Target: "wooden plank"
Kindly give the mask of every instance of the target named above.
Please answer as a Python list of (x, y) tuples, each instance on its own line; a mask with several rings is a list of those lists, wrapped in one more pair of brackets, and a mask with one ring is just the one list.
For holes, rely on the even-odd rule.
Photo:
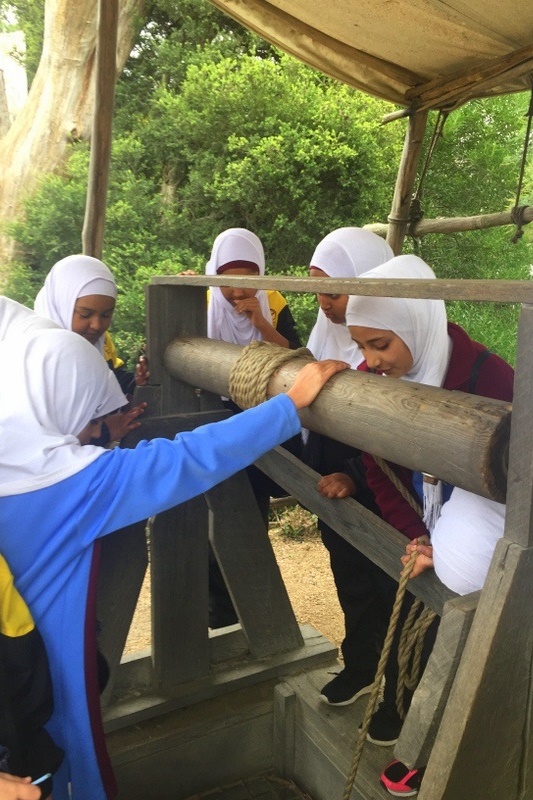
[(272, 275), (267, 277), (211, 276), (200, 275), (194, 276), (180, 276), (152, 276), (150, 286), (180, 286), (184, 287), (222, 285), (262, 289), (275, 289), (283, 293), (292, 292), (357, 294), (363, 296), (403, 297), (454, 300), (466, 300), (474, 302), (533, 303), (533, 281), (529, 280), (440, 279), (355, 279), (331, 278), (297, 278)]
[(209, 397), (204, 393), (198, 393), (194, 386), (179, 382), (171, 377), (165, 367), (164, 356), (167, 345), (174, 337), (196, 335), (205, 336), (207, 328), (207, 312), (205, 291), (190, 286), (148, 285), (146, 291), (148, 356), (150, 369), (150, 384), (161, 385), (161, 414), (165, 415), (188, 411), (197, 411), (221, 407), (220, 397)]
[(212, 489), (205, 495), (210, 512), (210, 540), (254, 658), (261, 658), (301, 647), (303, 642), (265, 527), (246, 473), (242, 471)]
[(295, 742), (295, 730), (296, 696), (294, 691), (286, 682), (277, 685), (274, 690), (273, 729), (273, 766), (275, 774), (284, 778), (292, 778), (294, 774)]
[(533, 551), (502, 539), (498, 544), (436, 739), (419, 796), (420, 800), (457, 800), (461, 798), (483, 798), (487, 800), (524, 800), (532, 795), (532, 766), (526, 761), (531, 754), (531, 720), (532, 716), (531, 667), (533, 656), (533, 639), (531, 635), (531, 620), (533, 616), (533, 594), (531, 590), (531, 575), (533, 571)]
[(480, 593), (476, 592), (467, 596), (456, 598), (446, 603), (435, 644), (428, 662), (413, 698), (399, 738), (394, 750), (395, 757), (412, 768), (426, 766), (428, 762), (435, 739), (462, 654), (478, 602)]
[(116, 732), (108, 736), (108, 744), (119, 786), (120, 796), (129, 800), (158, 800), (171, 797), (181, 798), (238, 780), (244, 775), (253, 775), (272, 770), (272, 754), (273, 685), (269, 682), (170, 713), (166, 717), (141, 723), (131, 728)]
[[(501, 502), (505, 501), (511, 404), (463, 392), (447, 390), (407, 381), (384, 380), (381, 376), (355, 370), (347, 370), (331, 378), (310, 407), (299, 412), (302, 425), (310, 429), (413, 470), (426, 472), (454, 485)], [(174, 340), (168, 348), (166, 362), (174, 377), (224, 395), (229, 395), (229, 377), (243, 350), (239, 346), (202, 338)], [(307, 361), (301, 357), (294, 357), (276, 370), (270, 379), (266, 392), (267, 397), (286, 392)]]
[(141, 590), (148, 563), (148, 555), (145, 529), (146, 521), (141, 521), (102, 538), (101, 542), (100, 565), (97, 592), (97, 615), (101, 628), (99, 635), (99, 647), (106, 658), (110, 669), (110, 679), (101, 700), (103, 704), (108, 702), (113, 690), (113, 685)]
[[(191, 706), (203, 700), (228, 694), (237, 690), (270, 680), (278, 682), (293, 673), (336, 663), (337, 649), (333, 644), (309, 625), (302, 625), (300, 629), (305, 643), (301, 648), (259, 660), (243, 659), (213, 666), (208, 675), (186, 683), (174, 686), (169, 689), (130, 691), (131, 675), (135, 673), (135, 662), (126, 664), (125, 693), (119, 696), (117, 691), (113, 705), (105, 710), (104, 717), (106, 730), (111, 731), (163, 715), (175, 709)], [(122, 664), (116, 683), (117, 690), (121, 679)]]
[(206, 676), (209, 672), (208, 621), (208, 511), (203, 497), (198, 497), (158, 515), (152, 524), (151, 557), (152, 621), (154, 672), (156, 684), (163, 688)]
[(524, 546), (533, 546), (533, 527), (532, 523), (533, 501), (533, 426), (531, 420), (531, 400), (533, 396), (533, 361), (531, 357), (533, 350), (533, 306), (524, 306), (521, 310), (519, 322), (517, 358), (514, 388), (513, 413), (511, 428), (509, 471), (505, 537)]
[[(359, 724), (362, 720), (368, 697), (363, 697), (352, 705), (341, 707), (331, 707), (319, 699), (320, 689), (331, 676), (323, 670), (314, 670), (307, 673), (288, 677), (286, 683), (296, 694), (294, 780), (315, 800), (329, 800), (342, 797), (347, 777), (352, 765)], [(383, 800), (390, 797), (380, 785), (379, 776), (384, 767), (392, 758), (392, 748), (377, 747), (367, 744), (364, 749), (355, 784), (351, 794), (351, 800)]]
[[(405, 552), (405, 545), (408, 540), (394, 528), (352, 499), (330, 499), (322, 497), (317, 491), (316, 486), (321, 476), (282, 448), (277, 448), (259, 459), (256, 463), (265, 473), (276, 480), (306, 508), (316, 515), (397, 581), (402, 567), (400, 558)], [(425, 604), (441, 614), (446, 601), (456, 596), (441, 583), (433, 572), (427, 571), (410, 583), (410, 591), (422, 599)]]

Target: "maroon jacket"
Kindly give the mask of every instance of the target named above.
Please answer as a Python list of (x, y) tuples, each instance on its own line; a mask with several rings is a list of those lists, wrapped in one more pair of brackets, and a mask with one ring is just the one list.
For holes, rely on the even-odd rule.
[[(481, 362), (476, 362), (480, 353), (486, 350), (484, 346), (470, 338), (462, 328), (454, 323), (448, 321), (448, 332), (452, 341), (452, 350), (449, 367), (443, 385), (445, 389), (463, 391), (508, 402), (512, 401), (513, 391), (514, 370), (501, 358), (492, 352)], [(374, 495), (384, 520), (385, 520), (410, 539), (429, 533), (418, 515), (405, 500), (379, 467), (370, 454), (363, 454), (366, 471), (367, 482)], [(417, 496), (413, 486), (412, 471), (404, 467), (391, 464), (391, 466), (414, 497)], [(364, 361), (358, 368), (364, 371), (369, 371)]]

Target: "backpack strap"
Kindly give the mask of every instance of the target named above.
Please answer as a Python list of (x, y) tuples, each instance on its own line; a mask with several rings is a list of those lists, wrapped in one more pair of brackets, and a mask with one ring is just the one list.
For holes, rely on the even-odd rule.
[(469, 393), (474, 394), (476, 393), (476, 386), (478, 378), (480, 367), (491, 354), (491, 352), (488, 348), (480, 352), (477, 356), (473, 364), (469, 382), (468, 391)]

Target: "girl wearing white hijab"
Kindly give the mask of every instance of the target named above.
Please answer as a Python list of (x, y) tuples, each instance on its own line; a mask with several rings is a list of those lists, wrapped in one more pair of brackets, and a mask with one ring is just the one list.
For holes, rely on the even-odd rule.
[[(54, 800), (104, 800), (115, 795), (113, 779), (105, 746), (97, 696), (95, 624), (94, 594), (89, 592), (95, 546), (103, 536), (161, 512), (206, 491), (300, 430), (297, 410), (310, 404), (330, 376), (347, 367), (340, 362), (317, 362), (304, 366), (289, 391), (230, 419), (178, 435), (174, 440), (158, 439), (140, 442), (136, 448), (107, 450), (92, 446), (81, 446), (99, 425), (99, 418), (117, 403), (117, 383), (98, 352), (79, 336), (65, 330), (46, 330), (0, 344), (0, 361), (12, 378), (13, 392), (0, 395), (0, 550), (10, 565), (20, 593), (25, 598), (47, 647), (54, 687), (55, 708), (48, 728), (56, 743), (65, 750), (65, 760), (54, 780)], [(27, 532), (21, 547), (21, 518)]]
[[(360, 368), (373, 371), (386, 376), (512, 402), (514, 371), (506, 362), (469, 337), (463, 329), (447, 320), (444, 302), (440, 300), (354, 296), (349, 299), (346, 315), (347, 324), (365, 359)], [(443, 486), (439, 480), (436, 488), (443, 490), (441, 496), (425, 483), (422, 492), (420, 474), (391, 464), (407, 489), (424, 503), (424, 521), (417, 515), (370, 455), (365, 454), (367, 479), (384, 519), (413, 541), (406, 550), (416, 549), (422, 554), (416, 574), (429, 564), (429, 536), (435, 537), (433, 556), (441, 576), (455, 591), (482, 583), (486, 573), (487, 553), (503, 533), (504, 510), (500, 505), (455, 488)], [(390, 745), (396, 741), (402, 722), (396, 710), (395, 698), (397, 671), (397, 660), (393, 652), (388, 662), (384, 698), (372, 720), (368, 736), (376, 744)], [(418, 257), (404, 254), (362, 275), (362, 278), (396, 278), (435, 279), (433, 271)], [(405, 793), (408, 788), (416, 789), (421, 776), (395, 761), (382, 776), (382, 781), (392, 793)], [(474, 576), (469, 579), (461, 563), (468, 538), (474, 560), (480, 559)], [(444, 545), (448, 535), (461, 537), (461, 548), (453, 555), (450, 549), (451, 539)], [(436, 633), (437, 621), (425, 644), (425, 658), (429, 657)], [(483, 528), (482, 518), (489, 522), (488, 529)], [(406, 615), (409, 605), (406, 600), (404, 611)], [(443, 543), (442, 553), (435, 553)]]
[(95, 258), (83, 255), (73, 255), (62, 259), (53, 266), (35, 300), (34, 309), (36, 313), (51, 319), (66, 330), (73, 330), (86, 338), (103, 356), (106, 333), (113, 316), (118, 290), (112, 273), (102, 262)]
[[(345, 634), (341, 647), (344, 668), (322, 688), (320, 698), (331, 705), (343, 706), (354, 702), (371, 687), (377, 665), (378, 653), (376, 646), (385, 633), (395, 589), (394, 582), (341, 536), (319, 519), (318, 524), (323, 542), (329, 553), (331, 568), (344, 618)], [(393, 251), (383, 239), (372, 232), (358, 227), (343, 227), (329, 233), (316, 247), (310, 262), (310, 277), (353, 278), (393, 258)], [(305, 447), (301, 458), (323, 476), (316, 486), (319, 493), (328, 498), (356, 497), (359, 502), (377, 513), (371, 494), (368, 490), (360, 460), (360, 451), (315, 433), (304, 431)], [(307, 346), (316, 358), (340, 358), (355, 368), (364, 360), (345, 323), (345, 316), (349, 295), (317, 293), (319, 312)], [(390, 595), (390, 603), (383, 600), (385, 594)]]
[[(295, 349), (301, 345), (295, 323), (285, 299), (279, 292), (252, 289), (244, 287), (217, 286), (209, 289), (207, 329), (208, 337), (244, 346), (255, 340), (264, 340), (288, 348)], [(206, 275), (251, 276), (265, 276), (265, 259), (262, 243), (255, 234), (245, 228), (230, 228), (218, 235), (214, 242), (210, 258), (205, 267)], [(214, 553), (210, 546), (209, 553), (209, 586), (210, 594), (209, 627), (214, 629), (238, 622), (238, 618)], [(267, 530), (271, 494), (279, 495), (281, 489), (253, 465), (247, 471), (264, 524)], [(222, 398), (226, 407), (237, 413), (241, 410), (238, 406), (226, 398)]]
[(59, 327), (52, 320), (38, 315), (29, 309), (17, 302), (4, 296), (0, 296), (0, 342), (11, 336), (19, 336), (34, 330)]
[[(358, 227), (343, 227), (329, 233), (316, 247), (310, 262), (310, 277), (357, 278), (363, 273), (393, 258), (394, 253), (385, 240), (372, 232)], [(353, 341), (345, 324), (345, 313), (349, 295), (343, 294), (334, 295), (318, 293), (317, 297), (320, 307), (315, 325), (312, 330), (307, 344), (308, 348), (317, 359), (328, 358), (339, 358), (351, 364), (352, 368), (356, 368), (363, 359), (359, 350)]]
[[(115, 346), (108, 331), (114, 312), (118, 291), (113, 275), (106, 265), (94, 257), (78, 254), (64, 258), (54, 264), (36, 298), (34, 306), (36, 313), (49, 318), (64, 329), (74, 331), (92, 344), (104, 358), (110, 368), (115, 374), (125, 394), (132, 396), (135, 386), (146, 384), (149, 375), (144, 361), (140, 361), (134, 374), (125, 370), (123, 361), (118, 358)], [(110, 416), (106, 421), (99, 444), (106, 444), (111, 440), (118, 440), (140, 425), (136, 418), (145, 411), (146, 404), (139, 404), (123, 413)]]
[[(244, 346), (255, 340), (263, 340), (295, 349), (300, 346), (295, 324), (285, 299), (279, 292), (236, 287), (218, 287), (211, 287), (208, 311), (208, 337)], [(221, 233), (215, 240), (210, 258), (206, 265), (205, 274), (210, 275), (247, 276), (265, 276), (265, 261), (263, 247), (259, 238), (249, 230), (242, 228), (231, 228)]]

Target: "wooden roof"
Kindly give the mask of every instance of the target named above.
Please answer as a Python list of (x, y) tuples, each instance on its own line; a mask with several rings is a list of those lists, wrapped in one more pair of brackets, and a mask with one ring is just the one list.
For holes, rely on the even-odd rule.
[(533, 2), (513, 0), (329, 0), (323, 3), (306, 0), (210, 0), (220, 9), (273, 44), (319, 70), (356, 88), (404, 106), (423, 108), (455, 107), (469, 99), (530, 89), (533, 73)]

